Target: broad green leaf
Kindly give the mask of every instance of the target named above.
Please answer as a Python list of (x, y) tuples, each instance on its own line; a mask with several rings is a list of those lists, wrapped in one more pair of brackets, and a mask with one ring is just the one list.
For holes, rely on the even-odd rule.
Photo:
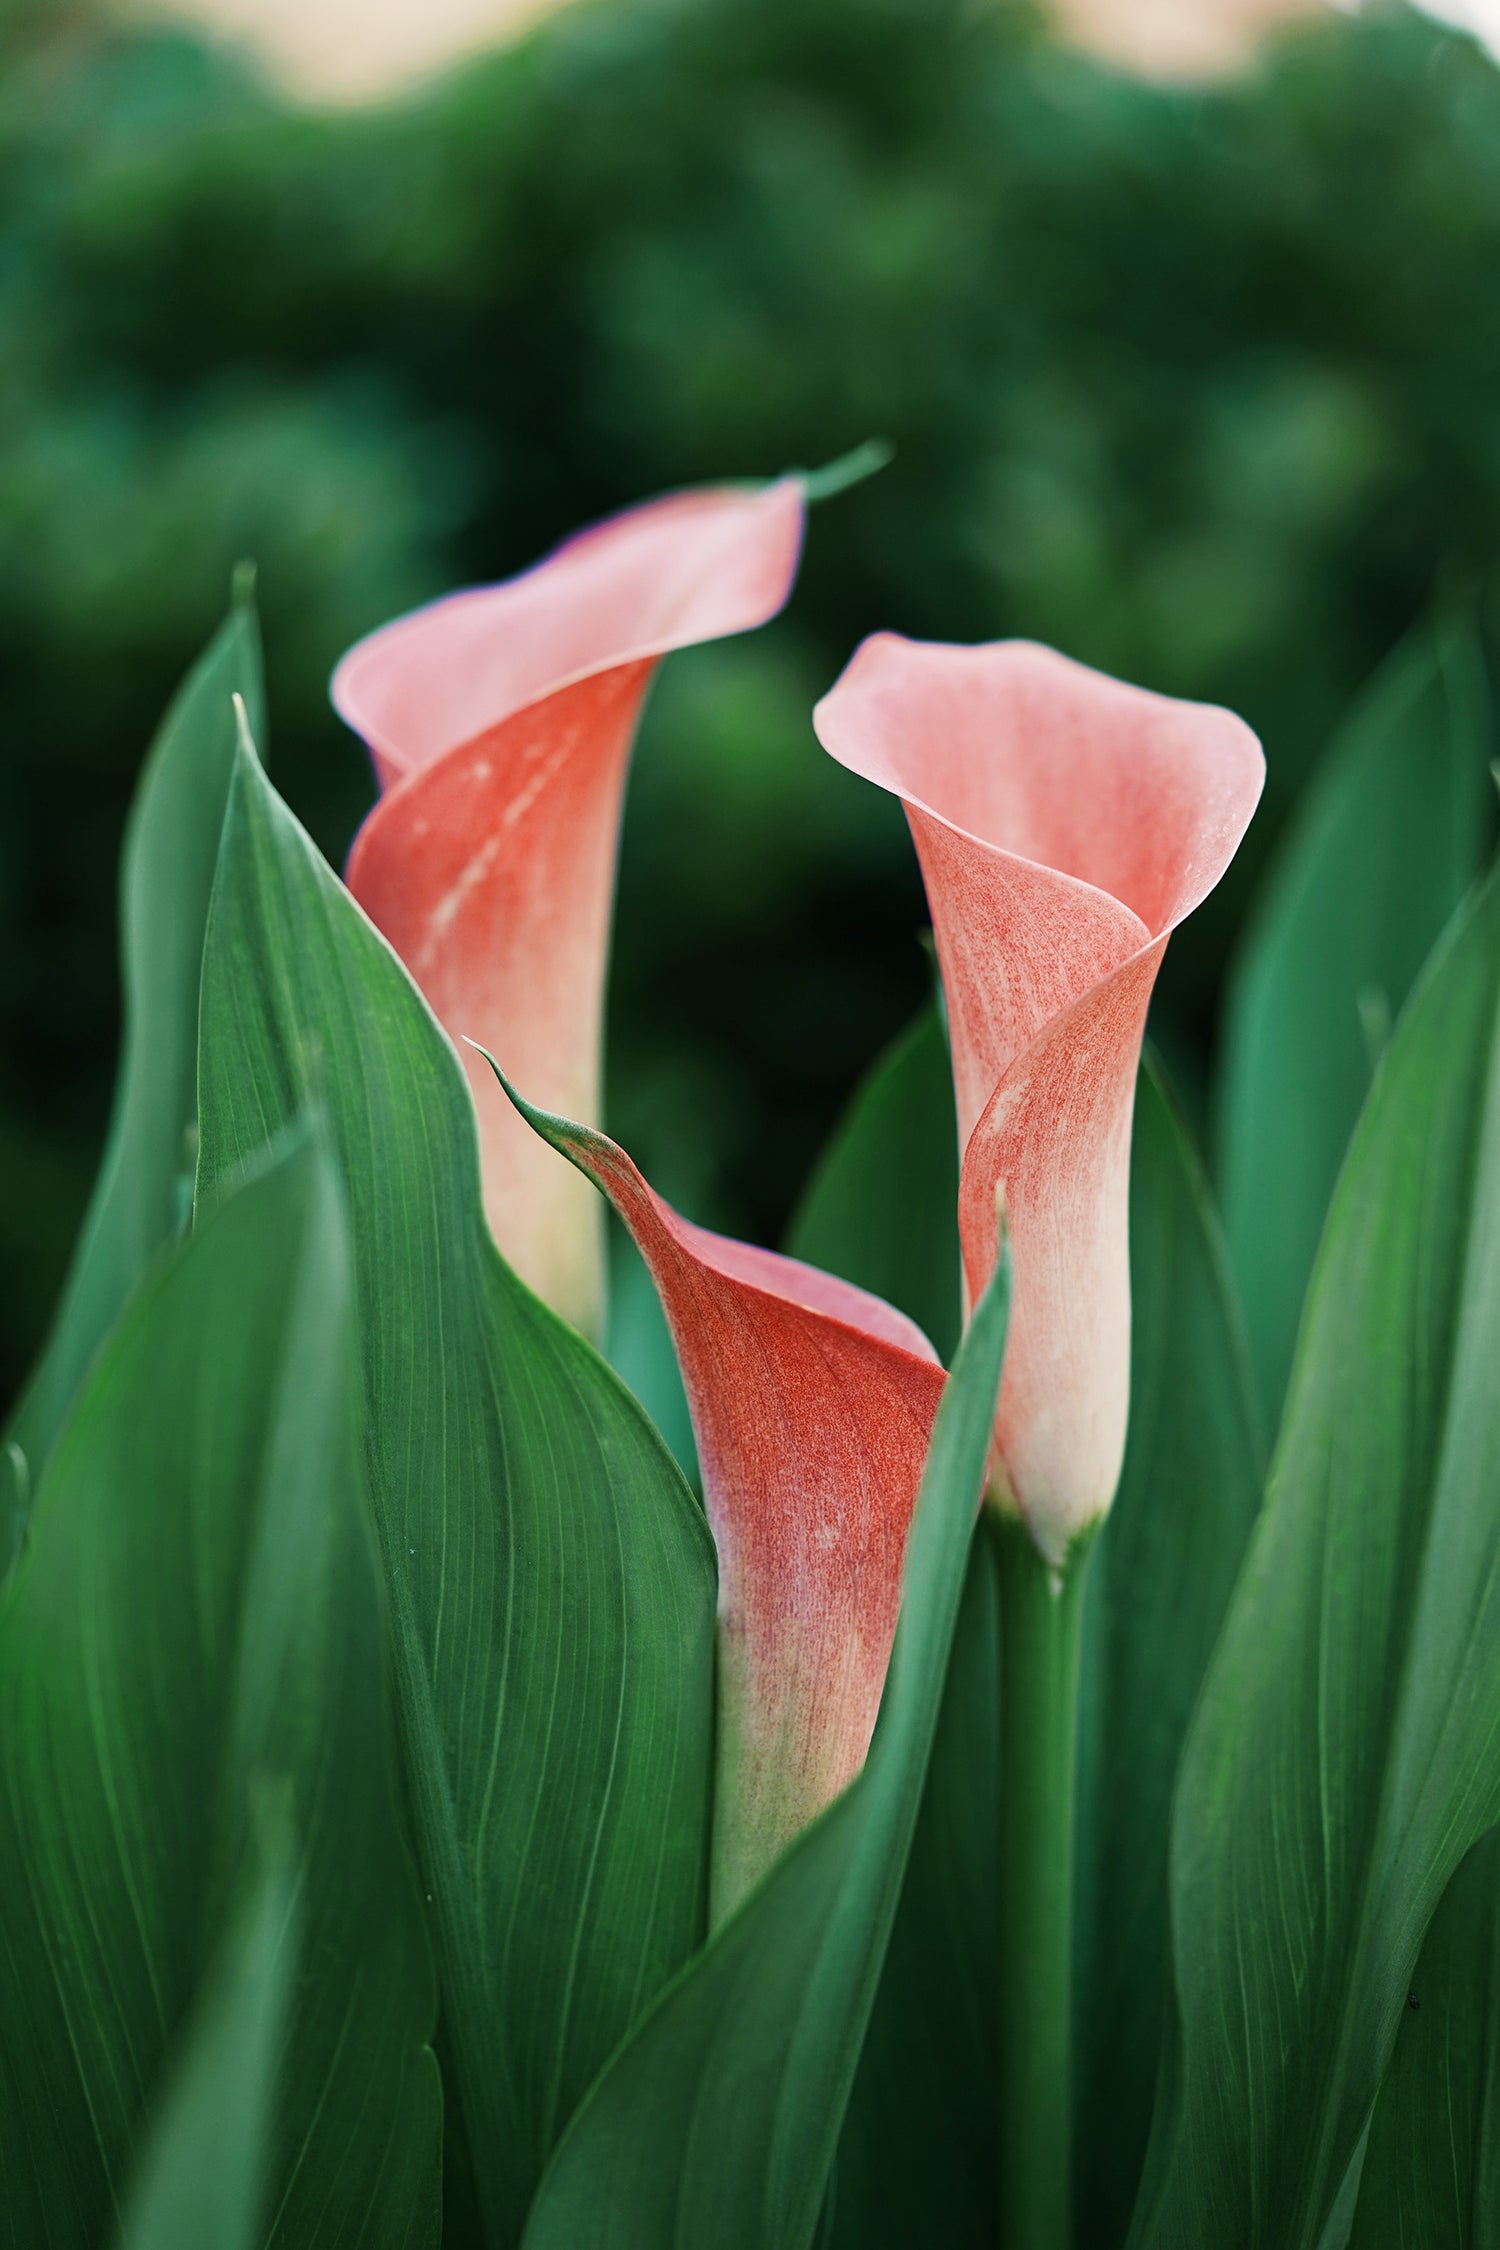
[(181, 1230), (191, 1204), (199, 978), (204, 930), (235, 746), (234, 693), (258, 720), (262, 696), (258, 633), (247, 590), (176, 696), (148, 756), (127, 828), (122, 863), (120, 911), (124, 994), (124, 1037), (111, 1124), (101, 1169), (51, 1335), (6, 1434), (25, 1460), (8, 1506), (0, 1499), (0, 1575), (8, 1565), (23, 1534), (26, 1493), (36, 1487), (64, 1416), (94, 1351), (155, 1253)]
[(1171, 1898), (1177, 2016), (1133, 2241), (1141, 2245), (1312, 2250), (1353, 2161), (1402, 2020), (1425, 1925), (1464, 1852), (1500, 1817), (1500, 1309), (1500, 879), (1491, 878), (1461, 915), (1422, 979), (1386, 1052), (1336, 1191), (1314, 1277), (1268, 1495), (1185, 1748), (1172, 1821)]
[(358, 1465), (347, 1230), (328, 1161), (304, 1133), (141, 1286), (95, 1362), (38, 1491), (30, 1539), (0, 1608), (0, 2238), (20, 2250), (94, 2250), (112, 2234), (122, 2188), (156, 2102), (175, 2099), (174, 2069), (246, 1881), (253, 1879), (266, 1798), (280, 1802), (294, 1838), (303, 1953), (279, 2070), (263, 2239), (296, 2250), (325, 2239), (400, 2249), (435, 2242), (441, 2094), (429, 2051), (434, 1993), (417, 1895), (396, 1822), (384, 1714), (383, 1618)]
[(1127, 2231), (1150, 2127), (1155, 2068), (1170, 1990), (1167, 1890), (1169, 1808), (1181, 1745), (1259, 1506), (1265, 1465), (1251, 1374), (1221, 1237), (1202, 1172), (1149, 1056), (1140, 1073), (1134, 1116), (1131, 1183), (1132, 1384), (1128, 1441), (1120, 1487), (1093, 1554), (1085, 1587), (1081, 1658), (1076, 1959), (1076, 2212), (1082, 2242), (1119, 2244)]
[[(1120, 1490), (1090, 1563), (1083, 1622), (1077, 1918), (1078, 2207), (1082, 2242), (1120, 2242), (1126, 2230), (1150, 2120), (1156, 2053), (1168, 1983), (1166, 1896), (1168, 1804), (1182, 1737), (1260, 1498), (1262, 1461), (1245, 1352), (1219, 1234), (1199, 1168), (1149, 1059), (1137, 1090), (1131, 1185), (1133, 1340), (1131, 1430)], [(997, 2119), (991, 1998), (996, 1989), (998, 1665), (992, 1557), (977, 1541), (910, 1868), (840, 2147), (833, 2239), (852, 2250), (930, 2239), (976, 2247), (993, 2241)]]
[(999, 2153), (994, 2008), (999, 1986), (996, 1904), (999, 1892), (999, 1622), (995, 1543), (983, 1523), (974, 1537), (923, 1797), (889, 1944), (838, 2147), (829, 2242), (840, 2250), (901, 2250), (928, 2241), (947, 2250), (984, 2250), (994, 2240)]
[(284, 1844), (260, 1871), (196, 2010), (164, 2100), (159, 2103), (126, 2205), (118, 2250), (256, 2250), (270, 2174), (278, 2058), (289, 2025), (298, 1944), (295, 1876)]
[(1348, 2250), (1493, 2250), (1500, 2241), (1500, 1831), (1492, 1831), (1469, 1854), (1448, 1886), (1423, 1943), (1392, 2059), (1372, 2120)]
[(939, 1412), (908, 1546), (902, 1611), (875, 1739), (862, 1774), (786, 1854), (666, 1994), (595, 2087), (549, 2168), (526, 2232), (526, 2250), (689, 2250), (804, 2250), (814, 2239), (839, 2132), (899, 1896), (938, 1716), (989, 1445), (1009, 1304), (1009, 1261), (1003, 1260), (962, 1345)]
[[(993, 1542), (982, 1530), (974, 1539), (930, 1764), (900, 1899), (841, 2134), (827, 2238), (839, 2250), (865, 2250), (929, 2239), (954, 2247), (988, 2243), (994, 2225), (997, 2142), (992, 1994), (998, 1989), (994, 1905), (998, 1884), (998, 1609)], [(947, 1359), (959, 1330), (958, 1161), (951, 1064), (940, 1004), (935, 1000), (878, 1060), (858, 1089), (815, 1171), (787, 1241), (789, 1252), (881, 1294), (919, 1321)]]
[(935, 1000), (877, 1061), (858, 1089), (809, 1183), (788, 1235), (787, 1252), (881, 1296), (917, 1321), (946, 1363), (950, 1362), (960, 1328), (960, 1268), (957, 1226), (958, 1164), (957, 1131), (947, 1039), (939, 1005)]
[(1373, 1059), (1428, 953), (1483, 865), (1493, 815), (1487, 769), (1495, 744), (1483, 658), (1473, 623), (1450, 619), (1418, 625), (1377, 675), (1301, 801), (1241, 946), (1230, 982), (1220, 1120), (1224, 1218), (1262, 1395), (1273, 1428), (1279, 1417), (1301, 1309), (1333, 1186), (1370, 1081)]
[(389, 1594), (406, 1767), (442, 1985), (445, 2043), (492, 2250), (515, 2242), (544, 2163), (598, 2069), (703, 1936), (712, 1730), (715, 1566), (703, 1515), (654, 1429), (598, 1355), (515, 1280), (482, 1220), (474, 1107), (458, 1060), (410, 979), (274, 793), (247, 747), (232, 790), (204, 960), (200, 1068), (200, 1183), (220, 1180), (317, 1091), (325, 1103), (351, 1209), (368, 1462)]

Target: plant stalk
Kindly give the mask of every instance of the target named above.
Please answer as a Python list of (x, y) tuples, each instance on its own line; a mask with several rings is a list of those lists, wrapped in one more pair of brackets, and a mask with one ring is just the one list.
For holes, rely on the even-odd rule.
[(1045, 1562), (1016, 1516), (987, 1506), (986, 1514), (996, 1546), (1000, 1594), (1000, 1893), (998, 2047), (1000, 2242), (1004, 2250), (1069, 2250), (1071, 2235), (1071, 1989), (1074, 1813), (1080, 1617), (1088, 1548), (1076, 1551), (1059, 1571)]

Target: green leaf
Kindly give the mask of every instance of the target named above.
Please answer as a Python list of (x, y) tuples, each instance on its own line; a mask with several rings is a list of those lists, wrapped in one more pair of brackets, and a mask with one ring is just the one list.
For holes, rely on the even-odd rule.
[(1483, 865), (1493, 815), (1487, 769), (1495, 742), (1483, 656), (1472, 621), (1449, 619), (1418, 625), (1378, 673), (1297, 809), (1240, 950), (1230, 981), (1220, 1123), (1225, 1224), (1263, 1400), (1273, 1427), (1279, 1416), (1303, 1301), (1335, 1179), (1371, 1079), (1372, 1059), (1428, 953)]
[(787, 1252), (881, 1296), (917, 1321), (947, 1365), (960, 1330), (960, 1265), (957, 1226), (958, 1166), (957, 1128), (947, 1039), (939, 1004), (935, 1000), (877, 1061), (858, 1089), (808, 1185), (787, 1237)]
[[(1082, 1629), (1077, 1917), (1078, 2199), (1081, 2241), (1106, 2243), (1124, 2238), (1150, 2121), (1155, 2057), (1168, 1987), (1166, 1882), (1168, 1808), (1180, 1744), (1258, 1505), (1263, 1459), (1238, 1315), (1206, 1183), (1149, 1059), (1137, 1092), (1131, 1177), (1132, 1395), (1130, 1436), (1120, 1490), (1090, 1562)], [(998, 1657), (991, 1542), (977, 1541), (911, 1862), (840, 2148), (833, 2239), (852, 2250), (924, 2239), (977, 2247), (993, 2241), (996, 2122), (994, 2031), (989, 1996), (996, 1991)]]
[(1142, 2245), (1312, 2250), (1354, 2158), (1407, 2005), (1418, 1948), (1435, 1905), (1463, 1854), (1500, 1815), (1500, 1519), (1500, 1382), (1500, 880), (1491, 877), (1440, 948), (1389, 1045), (1338, 1185), (1314, 1277), (1268, 1495), (1187, 1742), (1174, 1812), (1170, 1885), (1178, 2017), (1134, 2240)]
[(321, 1088), (350, 1203), (369, 1468), (392, 1615), (405, 1759), (442, 1986), (445, 2028), (480, 2202), (493, 2247), (515, 2241), (544, 2163), (588, 2085), (648, 2002), (700, 1942), (704, 1926), (713, 1695), (715, 1563), (704, 1517), (654, 1429), (595, 1352), (530, 1294), (500, 1259), (482, 1217), (474, 1108), (457, 1057), (401, 965), (306, 839), (246, 748), (233, 785), (204, 961), (200, 1071), (201, 1181), (219, 1180)]
[(1201, 1170), (1150, 1056), (1139, 1077), (1134, 1117), (1131, 1182), (1132, 1383), (1129, 1434), (1120, 1487), (1095, 1549), (1085, 1586), (1080, 1712), (1075, 2014), (1077, 2215), (1081, 2241), (1118, 2244), (1127, 2232), (1150, 2127), (1155, 2066), (1170, 1990), (1167, 1885), (1169, 1809), (1181, 1746), (1260, 1504), (1265, 1459), (1246, 1348), (1218, 1224)]
[[(954, 2246), (987, 2243), (993, 2234), (997, 2153), (994, 2037), (991, 1998), (998, 1986), (994, 1909), (998, 1883), (998, 1602), (993, 1540), (982, 1531), (975, 1534), (932, 1754), (900, 1899), (841, 2134), (831, 2206), (829, 2245), (854, 2250), (931, 2240)], [(872, 1066), (818, 1164), (791, 1229), (788, 1251), (885, 1296), (919, 1321), (947, 1359), (959, 1334), (958, 1155), (951, 1064), (940, 1002), (935, 1000)]]
[(166, 2088), (257, 1853), (266, 1794), (280, 1801), (294, 1837), (304, 1952), (280, 2068), (267, 2205), (271, 2242), (300, 2250), (316, 2239), (402, 2246), (434, 2242), (441, 2091), (429, 2052), (434, 1992), (416, 1892), (395, 1819), (385, 1730), (382, 1614), (358, 1466), (347, 1231), (328, 1162), (304, 1133), (140, 1288), (97, 1358), (38, 1492), (30, 1540), (0, 1608), (0, 2169), (6, 2242), (92, 2250), (108, 2235), (147, 2113)]
[(1450, 1883), (1423, 1943), (1392, 2060), (1372, 2121), (1349, 2250), (1493, 2250), (1500, 2241), (1500, 1831), (1492, 1831), (1469, 1853)]
[(278, 2059), (289, 2026), (297, 1950), (297, 1894), (291, 1859), (285, 1840), (261, 1870), (189, 2026), (185, 2048), (156, 2116), (126, 2206), (118, 2250), (254, 2250), (259, 2240), (271, 2159)]
[(639, 2250), (713, 2243), (715, 2250), (801, 2250), (812, 2242), (899, 1895), (937, 1721), (990, 1441), (1009, 1304), (1009, 1260), (1003, 1259), (964, 1339), (939, 1412), (908, 1546), (902, 1612), (875, 1737), (862, 1775), (797, 1841), (667, 1993), (594, 2089), (548, 2171), (527, 2229), (525, 2250)]
[(262, 697), (259, 643), (253, 608), (238, 598), (222, 628), (179, 691), (152, 746), (136, 795), (123, 848), (120, 910), (125, 1012), (123, 1047), (105, 1155), (54, 1326), (6, 1434), (24, 1457), (25, 1470), (0, 1505), (0, 1576), (23, 1536), (26, 1491), (35, 1489), (79, 1382), (101, 1340), (156, 1252), (182, 1230), (191, 1202), (199, 982), (203, 937), (235, 747), (234, 693), (258, 721)]
[(975, 1532), (922, 1802), (887, 1953), (839, 2143), (829, 2241), (840, 2250), (903, 2250), (928, 2241), (944, 2250), (985, 2250), (995, 2235), (998, 2116), (994, 2008), (999, 1986), (996, 1909), (999, 1890), (999, 1612), (995, 1540), (984, 1522)]

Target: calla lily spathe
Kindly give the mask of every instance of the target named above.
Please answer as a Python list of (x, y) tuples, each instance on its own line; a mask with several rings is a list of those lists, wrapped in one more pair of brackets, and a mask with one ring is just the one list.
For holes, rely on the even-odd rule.
[[(400, 955), (447, 1031), (491, 1046), (509, 1074), (549, 1106), (589, 1121), (599, 1116), (602, 1006), (623, 785), (638, 716), (656, 661), (668, 651), (761, 625), (783, 605), (795, 574), (805, 513), (802, 483), (791, 477), (767, 486), (693, 490), (641, 506), (575, 537), (517, 579), (448, 597), (378, 630), (344, 656), (332, 681), (335, 707), (369, 745), (383, 795), (356, 837), (346, 874), (350, 889)], [(485, 1206), (498, 1243), (523, 1277), (574, 1324), (597, 1337), (603, 1320), (603, 1241), (598, 1197), (491, 1092), (479, 1107)], [(482, 1067), (460, 1046), (478, 1095)]]
[(968, 1296), (977, 1297), (997, 1257), (996, 1191), (1003, 1188), (1015, 1270), (1013, 1314), (996, 1426), (995, 1497), (1019, 1509), (1044, 1556), (1054, 1565), (1111, 1503), (1122, 1462), (1129, 1396), (1128, 1176), (1133, 1095), (1149, 999), (1171, 930), (1210, 892), (1231, 860), (1260, 796), (1265, 762), (1253, 733), (1229, 712), (1148, 694), (1029, 643), (942, 647), (882, 633), (865, 642), (814, 716), (819, 739), (838, 761), (902, 799), (922, 867), (949, 1013), (961, 1156), (959, 1218)]
[(715, 1925), (733, 1910), (789, 1843), (860, 1772), (873, 1734), (896, 1626), (907, 1533), (945, 1377), (931, 1344), (913, 1322), (880, 1299), (797, 1261), (713, 1233), (682, 1218), (654, 1192), (629, 1157), (604, 1135), (532, 1109), (512, 1096), (528, 1121), (609, 1196), (642, 1252), (665, 1310), (683, 1375), (719, 1564), (719, 1691), (710, 1911)]

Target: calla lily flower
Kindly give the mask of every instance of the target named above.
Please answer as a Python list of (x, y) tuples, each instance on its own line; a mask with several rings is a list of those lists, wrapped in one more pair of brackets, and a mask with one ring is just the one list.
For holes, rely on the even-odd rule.
[(733, 1910), (790, 1841), (860, 1772), (872, 1737), (894, 1637), (908, 1529), (945, 1376), (933, 1348), (916, 1324), (880, 1299), (798, 1261), (718, 1235), (683, 1219), (653, 1191), (627, 1154), (604, 1135), (534, 1109), (511, 1092), (521, 1115), (607, 1194), (637, 1243), (665, 1309), (684, 1379), (719, 1565), (718, 1742), (710, 1907), (715, 1925)]
[[(706, 489), (654, 501), (580, 534), (519, 578), (442, 599), (377, 631), (347, 653), (333, 676), (334, 705), (370, 748), (383, 795), (357, 835), (346, 872), (350, 889), (402, 958), (450, 1035), (484, 1041), (512, 1075), (552, 1106), (590, 1121), (600, 1112), (602, 1006), (623, 785), (638, 716), (656, 661), (667, 652), (765, 623), (784, 603), (796, 571), (805, 506), (802, 482), (790, 477), (768, 486)], [(493, 1097), (480, 1108), (485, 1207), (496, 1239), (520, 1274), (565, 1317), (597, 1337), (604, 1317), (601, 1207), (584, 1182)], [(478, 1094), (480, 1066), (460, 1047)]]
[(1172, 929), (1210, 892), (1229, 863), (1259, 799), (1265, 765), (1256, 737), (1232, 714), (1127, 687), (1040, 647), (1014, 642), (972, 648), (920, 644), (882, 633), (865, 642), (814, 716), (821, 743), (838, 761), (902, 799), (922, 866), (949, 1012), (961, 1156), (959, 1219), (968, 1299), (976, 1299), (997, 1257), (996, 1188), (1003, 1188), (1015, 1272), (1012, 1322), (997, 1417), (992, 1499), (1020, 1510), (1041, 1553), (1055, 1566), (1111, 1503), (1122, 1463), (1129, 1397), (1128, 1175), (1134, 1089), (1150, 993)]

